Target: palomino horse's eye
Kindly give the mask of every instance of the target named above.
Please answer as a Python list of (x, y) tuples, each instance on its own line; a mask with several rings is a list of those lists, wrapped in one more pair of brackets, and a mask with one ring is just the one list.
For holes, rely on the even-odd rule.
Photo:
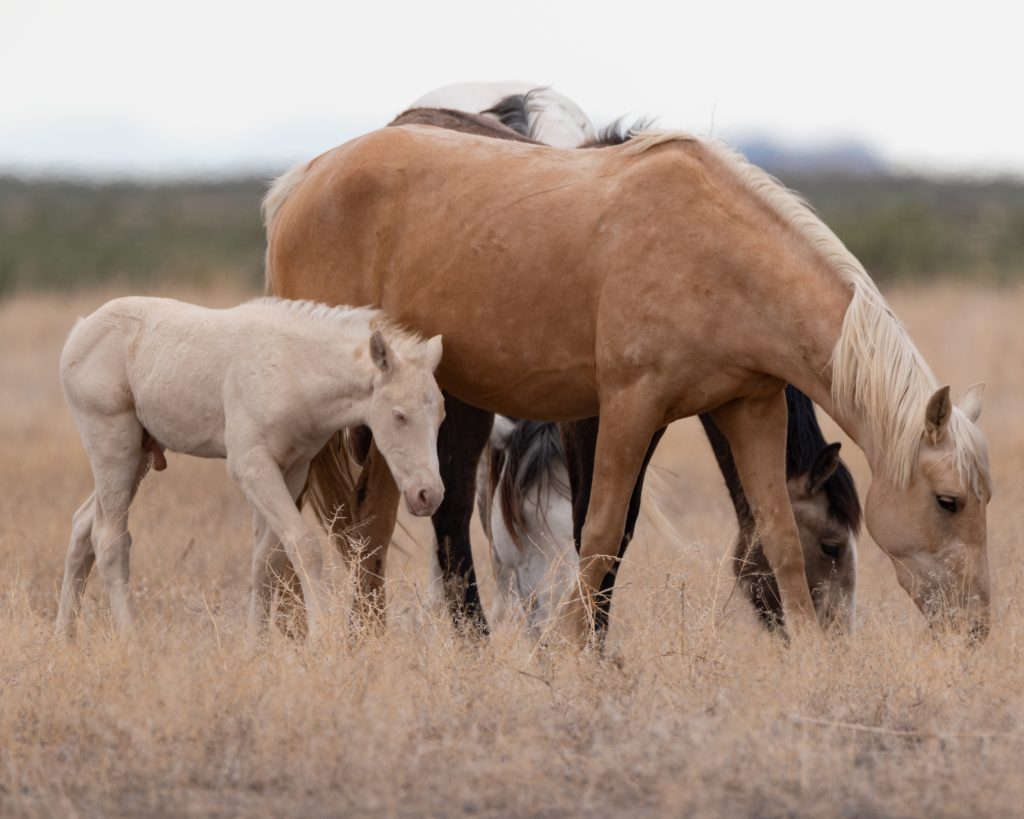
[(959, 506), (957, 499), (955, 497), (943, 495), (936, 495), (936, 501), (939, 507), (944, 511), (951, 514), (955, 514), (958, 510)]
[(395, 421), (400, 424), (405, 423), (407, 419), (405, 415), (402, 411), (395, 409), (393, 412), (393, 416)]
[(838, 560), (842, 554), (843, 548), (843, 544), (839, 543), (820, 543), (819, 546), (823, 554), (830, 559), (834, 560)]

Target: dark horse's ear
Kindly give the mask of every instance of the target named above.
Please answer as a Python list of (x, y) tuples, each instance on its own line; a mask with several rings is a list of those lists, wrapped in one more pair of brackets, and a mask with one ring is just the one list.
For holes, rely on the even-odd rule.
[(394, 369), (394, 355), (380, 331), (378, 330), (373, 333), (370, 339), (370, 345), (371, 359), (376, 367), (384, 374), (388, 374)]
[(839, 464), (839, 452), (841, 448), (841, 443), (836, 442), (827, 445), (820, 450), (807, 476), (806, 492), (808, 496), (812, 495), (820, 491), (828, 479), (835, 471)]

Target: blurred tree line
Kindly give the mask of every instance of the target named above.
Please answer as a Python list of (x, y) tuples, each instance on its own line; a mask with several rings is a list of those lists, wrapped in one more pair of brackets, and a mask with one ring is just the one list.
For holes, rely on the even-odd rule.
[[(259, 206), (267, 181), (256, 179), (155, 184), (23, 180), (0, 176), (0, 294), (25, 289), (71, 289), (108, 281), (145, 285), (167, 280), (192, 283), (233, 282), (256, 290), (261, 286), (264, 243)], [(804, 195), (879, 281), (952, 277), (1004, 280), (1024, 278), (1024, 181), (940, 179), (878, 175), (847, 176), (803, 173), (787, 173), (783, 181)]]

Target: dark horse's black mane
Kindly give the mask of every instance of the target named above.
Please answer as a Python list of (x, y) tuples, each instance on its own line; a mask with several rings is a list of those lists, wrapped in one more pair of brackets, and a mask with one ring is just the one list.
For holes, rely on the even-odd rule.
[[(500, 504), (505, 523), (515, 542), (526, 527), (522, 505), (522, 501), (530, 489), (538, 484), (547, 476), (553, 481), (552, 467), (559, 463), (564, 466), (566, 462), (558, 425), (552, 422), (542, 422), (509, 418), (515, 426), (503, 449), (491, 448), (490, 477), (492, 492), (499, 492)], [(551, 486), (568, 496), (569, 486)]]
[[(787, 478), (808, 472), (826, 444), (819, 425), (813, 403), (807, 396), (788, 384), (785, 390), (789, 415), (787, 450)], [(852, 476), (845, 464), (840, 460), (835, 470), (823, 486), (827, 498), (829, 515), (855, 533), (860, 529), (862, 511)]]
[[(531, 124), (530, 115), (533, 110), (531, 97), (546, 89), (538, 88), (522, 94), (508, 95), (480, 114), (491, 114), (497, 117), (502, 124), (523, 136), (536, 141), (537, 137), (535, 129)], [(619, 117), (601, 130), (595, 138), (583, 141), (577, 148), (596, 148), (620, 145), (628, 141), (638, 132), (653, 127), (654, 120), (647, 117), (640, 118), (627, 127), (624, 123), (624, 117)]]

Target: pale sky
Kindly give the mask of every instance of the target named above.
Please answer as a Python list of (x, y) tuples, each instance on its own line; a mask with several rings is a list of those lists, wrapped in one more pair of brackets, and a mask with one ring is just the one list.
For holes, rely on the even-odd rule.
[(921, 170), (1024, 173), (1024, 58), (1020, 55), (1024, 5), (1006, 2), (791, 2), (784, 0), (686, 3), (621, 0), (615, 3), (508, 0), (498, 3), (437, 0), (430, 2), (199, 2), (0, 0), (0, 170), (68, 170), (87, 173), (221, 173), (281, 168), (385, 123), (414, 99), (442, 84), (468, 80), (526, 80), (553, 86), (579, 103), (599, 125), (621, 114), (657, 116), (661, 125), (729, 138), (756, 131), (807, 143), (845, 136), (862, 139), (899, 165)]

